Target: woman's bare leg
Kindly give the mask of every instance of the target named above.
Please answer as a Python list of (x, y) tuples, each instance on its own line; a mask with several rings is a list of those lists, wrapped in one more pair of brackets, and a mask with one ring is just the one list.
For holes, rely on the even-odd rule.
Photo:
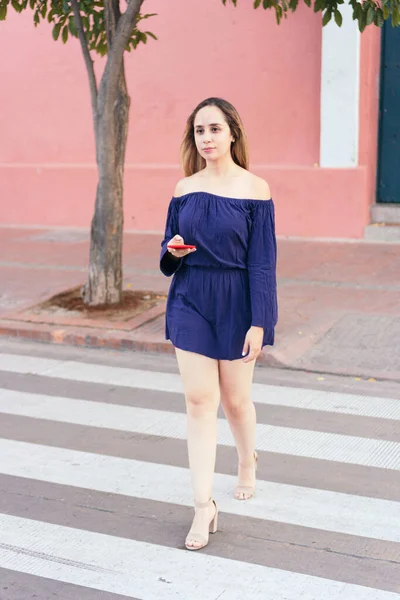
[[(218, 361), (192, 352), (176, 349), (176, 355), (185, 393), (187, 416), (187, 430), (189, 462), (195, 503), (206, 503), (212, 496), (212, 485), (215, 466), (217, 438), (217, 413), (220, 399)], [(209, 523), (213, 515), (214, 509), (197, 509), (191, 530), (207, 537)], [(188, 538), (187, 542), (189, 546), (200, 546)]]
[[(239, 485), (251, 488), (255, 486), (255, 464), (254, 457), (255, 443), (256, 413), (254, 405), (251, 399), (251, 387), (254, 371), (255, 361), (245, 363), (241, 359), (233, 361), (219, 361), (221, 402), (235, 440), (239, 459)], [(247, 494), (243, 492), (237, 495), (237, 499), (246, 499), (251, 496), (251, 492)]]

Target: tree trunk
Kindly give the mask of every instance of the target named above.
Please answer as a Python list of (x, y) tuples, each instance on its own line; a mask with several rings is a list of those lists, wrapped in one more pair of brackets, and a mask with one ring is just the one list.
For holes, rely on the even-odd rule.
[(130, 101), (126, 84), (124, 64), (123, 63), (118, 81), (116, 101), (113, 107), (108, 101), (102, 106), (100, 101), (98, 107), (96, 129), (96, 152), (99, 177), (94, 214), (91, 226), (91, 238), (89, 271), (87, 283), (82, 287), (82, 297), (85, 304), (91, 305), (116, 304), (121, 301), (123, 276), (122, 269), (123, 223), (123, 181)]

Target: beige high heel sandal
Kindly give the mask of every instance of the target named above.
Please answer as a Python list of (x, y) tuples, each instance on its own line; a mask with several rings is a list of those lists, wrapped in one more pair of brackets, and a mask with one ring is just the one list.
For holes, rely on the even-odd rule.
[[(243, 500), (247, 500), (254, 496), (255, 492), (255, 485), (251, 487), (249, 486), (243, 486), (237, 485), (235, 489), (234, 497), (238, 500), (243, 501)], [(254, 451), (254, 453), (255, 471), (257, 471), (257, 467), (258, 455), (256, 451)], [(239, 497), (240, 495), (244, 495), (246, 497)]]
[[(208, 544), (209, 540), (209, 535), (207, 538), (203, 535), (198, 533), (193, 532), (190, 530), (188, 535), (185, 541), (185, 545), (188, 550), (199, 550), (203, 548)], [(215, 509), (215, 513), (209, 525), (209, 533), (217, 533), (218, 517), (218, 509), (216, 504), (214, 500), (210, 499), (207, 503), (201, 503), (195, 502), (195, 508), (204, 509), (214, 505)], [(188, 540), (196, 544), (201, 544), (198, 546), (188, 546)]]

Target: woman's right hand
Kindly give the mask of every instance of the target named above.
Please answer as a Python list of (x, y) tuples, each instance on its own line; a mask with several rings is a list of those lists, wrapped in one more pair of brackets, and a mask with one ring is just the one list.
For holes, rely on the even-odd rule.
[(196, 249), (183, 249), (179, 250), (177, 249), (169, 248), (169, 244), (184, 244), (184, 241), (182, 237), (178, 235), (176, 235), (168, 242), (167, 246), (168, 252), (174, 257), (178, 259), (182, 258), (188, 254), (189, 254), (196, 251)]

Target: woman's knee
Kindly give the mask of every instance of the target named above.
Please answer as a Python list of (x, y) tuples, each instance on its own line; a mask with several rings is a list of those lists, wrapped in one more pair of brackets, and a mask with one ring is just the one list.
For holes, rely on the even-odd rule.
[(248, 396), (225, 395), (222, 402), (224, 411), (227, 417), (231, 420), (235, 420), (240, 421), (248, 418), (250, 412), (254, 411), (254, 406), (251, 400)]
[(198, 391), (194, 391), (186, 394), (186, 404), (188, 413), (194, 416), (202, 416), (208, 413), (217, 413), (218, 408), (219, 404), (219, 395), (214, 392)]

